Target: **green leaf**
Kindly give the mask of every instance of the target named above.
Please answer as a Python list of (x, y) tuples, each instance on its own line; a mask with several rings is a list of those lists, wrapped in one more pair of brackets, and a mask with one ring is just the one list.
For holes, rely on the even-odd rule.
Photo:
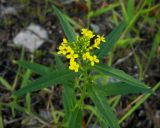
[(99, 64), (101, 65), (96, 65), (95, 68), (96, 71), (103, 74), (113, 77), (114, 77), (130, 85), (135, 88), (138, 88), (140, 90), (144, 90), (144, 92), (152, 92), (151, 89), (144, 84), (140, 82), (141, 81), (135, 79), (131, 76), (127, 74), (121, 70), (116, 69), (108, 66), (107, 65)]
[(66, 69), (65, 65), (64, 64), (61, 60), (59, 56), (57, 54), (53, 55), (55, 56), (56, 66), (58, 70), (62, 70)]
[(128, 19), (129, 21), (134, 17), (135, 7), (135, 0), (128, 0), (127, 14)]
[(118, 40), (120, 38), (121, 34), (123, 31), (126, 25), (126, 23), (124, 22), (120, 23), (106, 38), (106, 42), (102, 43), (99, 50), (96, 51), (96, 55), (97, 54), (99, 58), (102, 58), (106, 56), (107, 54), (108, 56), (108, 54), (113, 48), (115, 44)]
[(63, 99), (63, 103), (65, 114), (65, 119), (67, 123), (67, 121), (69, 116), (73, 110), (75, 106), (76, 100), (76, 96), (74, 90), (74, 85), (71, 83), (67, 84), (67, 83), (64, 84)]
[[(63, 105), (65, 114), (64, 121), (66, 124), (67, 122), (69, 126), (68, 126), (69, 128), (71, 127), (75, 128), (74, 127), (78, 128), (77, 127), (81, 128), (79, 127), (82, 126), (76, 122), (81, 122), (81, 118), (79, 120), (79, 116), (81, 117), (80, 110), (78, 113), (74, 112), (72, 115), (72, 113), (75, 107), (76, 103), (76, 97), (74, 89), (74, 87), (73, 83), (69, 82), (71, 83), (67, 82), (69, 83), (64, 83), (64, 87), (63, 96), (62, 101), (63, 99)], [(59, 71), (60, 70), (65, 70), (65, 66), (61, 60), (58, 55), (55, 55), (56, 65)], [(74, 114), (77, 114), (77, 119), (76, 120)], [(76, 125), (78, 124), (78, 126)]]
[(97, 108), (97, 110), (105, 122), (107, 124), (111, 127), (109, 128), (120, 128), (118, 122), (118, 121), (114, 113), (113, 112), (112, 108), (111, 108), (106, 100), (106, 98), (103, 92), (102, 94), (101, 92), (98, 87), (97, 87), (93, 85), (88, 88), (89, 95)]
[(159, 30), (156, 34), (153, 42), (152, 45), (151, 51), (149, 57), (150, 62), (151, 60), (151, 59), (155, 57), (157, 54), (158, 53), (156, 53), (158, 49), (158, 45), (160, 44), (160, 35), (159, 37), (160, 33), (160, 28)]
[[(137, 100), (139, 98), (138, 102), (137, 102), (126, 112), (125, 113), (120, 119), (119, 121), (120, 125), (124, 120), (128, 119), (130, 115), (132, 115), (135, 111), (135, 110), (139, 108), (140, 106), (141, 105), (151, 96), (153, 95), (150, 93), (149, 94), (145, 94), (138, 97)], [(153, 92), (157, 92), (155, 91), (159, 90), (160, 86), (160, 82), (159, 82), (155, 85), (154, 86), (152, 89)]]
[(68, 123), (68, 127), (66, 128), (82, 128), (82, 122), (81, 124), (82, 120), (82, 110), (78, 107), (76, 107), (70, 114), (69, 120)]
[(23, 67), (29, 69), (38, 74), (43, 75), (47, 74), (52, 73), (53, 70), (52, 69), (39, 64), (31, 62), (25, 61), (18, 61), (18, 64)]
[(138, 86), (134, 86), (130, 84), (122, 82), (116, 82), (114, 83), (107, 83), (107, 84), (106, 86), (102, 86), (101, 89), (105, 94), (106, 96), (117, 95), (129, 94), (134, 93), (148, 93), (152, 91), (150, 89), (146, 90), (145, 90), (142, 88)]
[(35, 91), (51, 86), (57, 84), (62, 84), (73, 78), (74, 74), (74, 73), (67, 70), (62, 71), (64, 72), (55, 71), (49, 74), (47, 74), (44, 76), (43, 76), (40, 78), (34, 81), (25, 87), (21, 89), (17, 90), (19, 91), (14, 92), (14, 95), (19, 96), (26, 94), (26, 93)]
[(103, 8), (101, 8), (95, 11), (90, 11), (88, 15), (90, 17), (95, 17), (107, 12), (114, 9), (116, 7), (120, 5), (116, 3), (117, 4), (111, 4)]
[(0, 82), (7, 90), (12, 91), (12, 87), (11, 86), (8, 82), (9, 81), (7, 81), (2, 77), (0, 75)]
[(53, 5), (54, 6), (52, 6), (56, 14), (57, 15), (61, 25), (65, 33), (65, 34), (70, 42), (72, 42), (76, 41), (76, 34), (74, 30), (70, 24), (69, 23), (66, 17), (58, 8)]

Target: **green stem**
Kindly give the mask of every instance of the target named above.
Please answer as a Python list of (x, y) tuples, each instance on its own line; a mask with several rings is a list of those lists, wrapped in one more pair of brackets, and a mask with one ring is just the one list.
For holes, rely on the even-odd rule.
[(3, 123), (2, 110), (2, 105), (0, 103), (0, 128), (3, 128)]
[(84, 106), (83, 105), (83, 103), (86, 93), (86, 86), (88, 85), (84, 84), (82, 92), (81, 91), (81, 96), (79, 102), (80, 107)]
[(79, 106), (82, 107), (83, 106), (83, 102), (85, 98), (86, 94), (86, 91), (88, 83), (88, 76), (87, 69), (84, 69), (83, 75), (84, 77), (84, 83), (83, 88), (81, 92), (81, 96), (79, 102)]

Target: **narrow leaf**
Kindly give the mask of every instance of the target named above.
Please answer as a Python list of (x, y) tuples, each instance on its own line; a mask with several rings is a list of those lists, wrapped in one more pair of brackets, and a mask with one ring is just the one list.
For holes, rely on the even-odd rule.
[(101, 116), (106, 123), (107, 124), (111, 127), (109, 128), (120, 128), (118, 122), (118, 121), (114, 113), (113, 112), (112, 108), (110, 107), (106, 100), (104, 93), (100, 93), (102, 92), (95, 86), (93, 84), (91, 87), (90, 85), (89, 91), (89, 95), (97, 108), (98, 111)]
[(25, 61), (18, 61), (18, 64), (23, 67), (31, 70), (36, 73), (41, 74), (39, 75), (43, 75), (47, 74), (52, 73), (53, 70), (52, 69), (39, 64), (31, 62)]
[(74, 74), (73, 72), (67, 71), (60, 72), (56, 71), (55, 71), (51, 73), (41, 77), (41, 78), (38, 79), (34, 81), (25, 87), (21, 89), (17, 90), (19, 91), (14, 92), (14, 95), (19, 96), (26, 94), (26, 93), (35, 91), (51, 86), (57, 84), (62, 84), (66, 82), (68, 80), (72, 79)]
[(105, 86), (102, 86), (101, 89), (105, 94), (106, 96), (117, 95), (129, 94), (136, 93), (148, 93), (152, 91), (148, 89), (149, 90), (144, 90), (144, 89), (138, 86), (134, 86), (130, 84), (122, 82), (116, 82), (114, 83), (109, 83)]
[(62, 70), (66, 69), (65, 66), (58, 55), (56, 53), (55, 56), (56, 66), (58, 70)]
[(71, 82), (70, 84), (65, 83), (64, 85), (63, 98), (63, 103), (65, 114), (65, 119), (67, 123), (67, 121), (69, 116), (73, 110), (75, 106), (76, 100), (76, 96), (74, 90), (74, 86)]
[(82, 118), (82, 112), (80, 108), (78, 107), (76, 107), (70, 114), (68, 125), (68, 127), (66, 128), (82, 128), (82, 122), (81, 124)]
[(74, 42), (76, 39), (76, 34), (74, 30), (70, 24), (69, 23), (66, 17), (58, 8), (53, 5), (54, 6), (52, 6), (58, 18), (63, 29), (65, 33), (65, 34), (70, 42)]
[(120, 5), (116, 3), (117, 4), (111, 4), (103, 8), (97, 9), (99, 10), (89, 12), (88, 16), (91, 17), (95, 17), (107, 12), (114, 9), (116, 7)]
[(108, 56), (108, 54), (113, 48), (118, 39), (120, 38), (121, 34), (123, 31), (126, 25), (126, 23), (124, 22), (120, 23), (106, 38), (106, 42), (102, 43), (99, 50), (96, 51), (96, 55), (97, 54), (99, 58), (102, 58), (106, 56), (107, 54)]
[[(68, 126), (66, 127), (72, 128), (76, 127), (77, 128), (81, 128), (81, 119), (82, 115), (80, 110), (77, 107), (77, 110), (73, 112), (74, 109), (76, 104), (76, 97), (74, 89), (74, 87), (73, 83), (71, 83), (67, 82), (69, 83), (64, 83), (64, 84), (63, 88), (64, 86), (63, 96), (62, 101), (63, 99), (63, 105), (65, 114), (64, 121)], [(58, 55), (55, 55), (56, 64), (58, 69), (59, 70), (65, 70), (65, 66), (64, 65), (60, 59)], [(77, 123), (78, 122), (80, 123)]]
[(127, 12), (127, 16), (129, 21), (134, 17), (135, 5), (135, 0), (128, 0), (128, 5)]
[(12, 91), (12, 87), (11, 86), (8, 82), (9, 81), (7, 81), (2, 77), (0, 77), (0, 83), (7, 89), (11, 91)]
[(100, 64), (102, 65), (97, 65), (95, 66), (95, 70), (103, 74), (114, 77), (122, 81), (122, 82), (129, 83), (127, 84), (134, 86), (132, 87), (138, 88), (144, 90), (144, 92), (151, 92), (150, 88), (146, 86), (146, 85), (142, 83), (138, 80), (135, 79), (131, 76), (127, 74), (121, 70), (116, 69), (108, 66), (106, 65), (104, 65)]

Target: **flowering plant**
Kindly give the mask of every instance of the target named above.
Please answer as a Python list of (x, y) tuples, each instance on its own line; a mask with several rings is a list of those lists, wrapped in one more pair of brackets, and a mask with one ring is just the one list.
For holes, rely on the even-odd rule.
[[(42, 76), (36, 80), (32, 82), (27, 86), (18, 90), (13, 94), (17, 97), (21, 96), (27, 93), (39, 90), (50, 86), (63, 85), (63, 99), (62, 97), (63, 105), (63, 109), (60, 111), (64, 113), (58, 115), (56, 121), (50, 124), (52, 126), (56, 125), (57, 127), (76, 128), (89, 127), (87, 126), (93, 122), (95, 117), (98, 125), (103, 128), (120, 128), (119, 124), (115, 114), (114, 115), (113, 109), (107, 99), (107, 96), (119, 95), (123, 94), (134, 93), (142, 93), (151, 92), (151, 90), (145, 85), (131, 76), (120, 70), (111, 67), (106, 64), (103, 64), (101, 60), (110, 52), (116, 42), (119, 38), (122, 31), (125, 26), (123, 23), (114, 29), (106, 38), (102, 36), (95, 34), (91, 31), (83, 28), (81, 32), (82, 36), (75, 36), (74, 30), (72, 28), (65, 18), (65, 17), (55, 6), (54, 8), (55, 12), (61, 22), (61, 24), (68, 39), (64, 38), (58, 49), (58, 54), (65, 56), (69, 61), (69, 70), (65, 65), (57, 54), (55, 54), (56, 68), (51, 68), (35, 63), (23, 61), (19, 61), (18, 64)], [(108, 77), (113, 77), (119, 80), (118, 82), (112, 82), (108, 81)], [(85, 102), (88, 98), (89, 102)], [(87, 120), (84, 119), (87, 118)]]

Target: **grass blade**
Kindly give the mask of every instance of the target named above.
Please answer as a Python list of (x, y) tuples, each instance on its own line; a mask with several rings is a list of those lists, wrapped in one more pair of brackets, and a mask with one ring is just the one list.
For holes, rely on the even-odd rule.
[[(128, 112), (127, 111), (123, 117), (121, 117), (121, 119), (119, 121), (119, 123), (121, 123), (131, 115), (135, 110), (139, 108), (139, 106), (145, 102), (151, 95), (151, 93), (149, 94), (142, 95), (143, 97), (131, 108)], [(156, 84), (152, 89), (153, 93), (154, 92), (158, 89), (160, 88), (160, 82)]]
[(2, 77), (0, 77), (0, 83), (4, 86), (6, 86), (4, 87), (10, 91), (12, 91), (12, 88), (10, 84)]
[(0, 103), (0, 128), (4, 128), (3, 123), (2, 110), (2, 105)]
[(127, 14), (128, 20), (129, 22), (132, 18), (133, 16), (134, 18), (135, 8), (135, 0), (128, 0)]
[(111, 4), (103, 8), (96, 10), (98, 11), (93, 11), (89, 12), (88, 16), (91, 17), (95, 17), (107, 12), (114, 9), (116, 7), (120, 5), (116, 3), (117, 4)]

